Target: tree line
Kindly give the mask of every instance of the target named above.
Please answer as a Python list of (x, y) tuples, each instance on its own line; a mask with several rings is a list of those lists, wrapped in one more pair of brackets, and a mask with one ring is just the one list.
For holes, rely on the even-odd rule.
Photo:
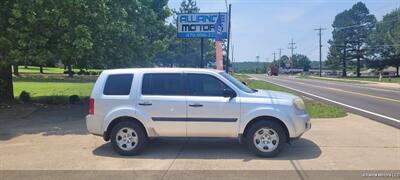
[[(289, 56), (285, 55), (274, 61), (270, 62), (258, 62), (250, 61), (236, 62), (232, 63), (232, 68), (234, 72), (241, 73), (267, 73), (268, 68), (272, 66), (283, 69), (306, 69), (315, 68), (317, 67), (316, 62), (310, 60), (306, 55), (300, 54), (294, 54), (292, 58), (289, 58)], [(314, 67), (311, 66), (314, 64)]]
[[(41, 67), (39, 72), (43, 73), (43, 66), (53, 65), (59, 62), (65, 65), (68, 70), (70, 76), (72, 76), (71, 69), (76, 68), (80, 69), (93, 68), (103, 69), (108, 68), (143, 67), (150, 66), (174, 66), (197, 67), (200, 60), (200, 39), (177, 39), (176, 34), (176, 28), (173, 14), (179, 12), (196, 12), (200, 10), (197, 6), (195, 0), (183, 0), (181, 6), (178, 10), (171, 10), (168, 6), (168, 0), (148, 0), (126, 1), (103, 0), (1, 0), (0, 6), (0, 100), (13, 100), (12, 67), (18, 71), (18, 65), (36, 65)], [(214, 59), (215, 53), (212, 40), (207, 40), (205, 44), (205, 59), (207, 63)]]
[(277, 67), (285, 69), (289, 68), (298, 69), (309, 69), (311, 66), (311, 61), (306, 55), (300, 54), (293, 54), (293, 57), (290, 57), (286, 55), (284, 55), (277, 60), (272, 62), (272, 66), (273, 64), (276, 68)]
[(381, 21), (377, 21), (374, 15), (370, 13), (368, 9), (364, 3), (358, 2), (349, 9), (337, 14), (332, 25), (334, 29), (332, 33), (332, 39), (328, 42), (330, 45), (326, 65), (332, 69), (342, 69), (342, 76), (347, 76), (347, 70), (351, 68), (356, 70), (357, 78), (361, 76), (361, 68), (366, 67), (381, 70), (389, 66), (397, 67), (397, 76), (399, 76), (400, 56), (400, 9), (396, 9), (385, 15)]

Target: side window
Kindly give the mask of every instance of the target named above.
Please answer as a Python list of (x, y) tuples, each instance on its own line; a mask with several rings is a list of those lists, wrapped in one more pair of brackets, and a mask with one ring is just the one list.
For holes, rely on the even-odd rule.
[(104, 95), (129, 95), (130, 93), (133, 78), (133, 74), (116, 74), (114, 75), (109, 75), (106, 81), (103, 92)]
[(228, 89), (229, 87), (227, 86), (221, 81), (215, 77), (210, 75), (200, 74), (188, 74), (187, 77), (188, 91), (188, 95), (191, 96), (223, 96), (223, 91), (224, 89)]
[(177, 73), (151, 73), (147, 74), (144, 74), (143, 78), (142, 87), (142, 94), (145, 95), (184, 95), (184, 89), (182, 85), (182, 79), (181, 74)]

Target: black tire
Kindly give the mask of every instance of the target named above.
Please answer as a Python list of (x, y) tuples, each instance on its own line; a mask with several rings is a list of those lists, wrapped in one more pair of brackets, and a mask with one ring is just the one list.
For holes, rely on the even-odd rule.
[[(111, 142), (114, 149), (118, 154), (125, 156), (131, 156), (139, 154), (144, 148), (148, 142), (148, 138), (143, 128), (136, 123), (134, 122), (121, 122), (117, 124), (112, 128), (110, 139), (111, 137)], [(117, 141), (117, 135), (118, 131), (123, 128), (132, 128), (136, 133), (138, 140), (137, 144), (136, 145), (133, 149), (128, 151), (123, 149), (118, 146)]]
[[(246, 134), (246, 141), (250, 150), (256, 155), (262, 157), (274, 157), (278, 155), (284, 148), (287, 142), (287, 136), (283, 128), (280, 124), (274, 122), (268, 121), (261, 121), (255, 123), (251, 126), (249, 130)], [(255, 133), (262, 128), (268, 128), (272, 129), (277, 133), (279, 138), (278, 145), (273, 151), (267, 152), (262, 151), (257, 148), (253, 140)]]

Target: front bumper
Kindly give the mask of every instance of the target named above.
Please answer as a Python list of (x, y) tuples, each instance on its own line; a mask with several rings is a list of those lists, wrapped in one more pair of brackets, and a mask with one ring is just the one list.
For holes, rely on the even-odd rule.
[(304, 112), (305, 113), (299, 114), (294, 115), (293, 120), (295, 127), (295, 133), (292, 134), (294, 135), (290, 137), (293, 138), (298, 138), (304, 134), (306, 132), (311, 129), (311, 123), (310, 118), (308, 114)]

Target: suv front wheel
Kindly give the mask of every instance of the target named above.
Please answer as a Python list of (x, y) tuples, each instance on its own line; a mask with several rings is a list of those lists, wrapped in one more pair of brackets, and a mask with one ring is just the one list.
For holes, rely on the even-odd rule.
[(138, 125), (134, 122), (120, 122), (112, 128), (111, 135), (111, 142), (113, 147), (117, 152), (117, 153), (121, 155), (128, 156), (135, 155), (141, 152), (145, 146), (147, 142), (147, 137), (143, 129)]
[(268, 121), (260, 121), (252, 125), (246, 135), (247, 143), (251, 151), (257, 155), (263, 157), (273, 157), (279, 154), (283, 149), (286, 144), (287, 140), (287, 136), (283, 129), (281, 125), (277, 123)]

